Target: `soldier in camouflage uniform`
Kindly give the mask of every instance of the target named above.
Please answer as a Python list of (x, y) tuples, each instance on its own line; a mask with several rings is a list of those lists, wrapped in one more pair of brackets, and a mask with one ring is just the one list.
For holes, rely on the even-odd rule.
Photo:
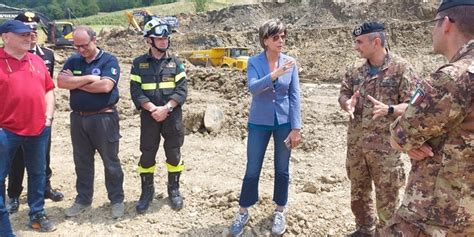
[(391, 125), (391, 143), (393, 148), (407, 152), (411, 159), (412, 166), (404, 199), (400, 207), (381, 236), (474, 236), (474, 65), (474, 6), (474, 0), (451, 0), (443, 1), (434, 20), (433, 39), (433, 45), (434, 51), (445, 56), (450, 61), (438, 69), (414, 94), (405, 113)]
[[(349, 113), (351, 117), (348, 129), (346, 166), (348, 178), (351, 182), (351, 206), (355, 219), (357, 230), (349, 236), (371, 236), (376, 232), (376, 228), (381, 229), (391, 217), (400, 204), (399, 191), (405, 184), (405, 174), (400, 152), (391, 149), (389, 142), (389, 124), (402, 114), (406, 107), (414, 90), (418, 77), (413, 68), (408, 62), (400, 57), (389, 52), (385, 47), (385, 34), (383, 24), (375, 23), (365, 23), (360, 26), (356, 27), (353, 33), (355, 37), (355, 48), (364, 60), (357, 62), (349, 68), (341, 85), (339, 101), (341, 108)], [(375, 209), (372, 194), (372, 181), (375, 185), (376, 203)]]

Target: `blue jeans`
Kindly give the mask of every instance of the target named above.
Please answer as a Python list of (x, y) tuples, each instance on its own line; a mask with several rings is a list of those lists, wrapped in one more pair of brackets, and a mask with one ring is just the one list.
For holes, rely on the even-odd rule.
[(239, 205), (246, 208), (255, 204), (258, 200), (258, 187), (261, 170), (266, 150), (271, 136), (273, 135), (274, 145), (274, 167), (275, 171), (273, 201), (280, 206), (286, 206), (288, 198), (289, 174), (289, 161), (291, 153), (291, 150), (287, 148), (284, 142), (291, 130), (290, 128), (281, 128), (272, 130), (256, 129), (249, 128), (249, 131), (247, 145), (247, 163), (245, 175), (242, 186)]
[(0, 128), (0, 236), (14, 236), (9, 219), (9, 215), (5, 205), (6, 201), (5, 194), (5, 180), (9, 172), (10, 167), (16, 151), (22, 146), (24, 147), (25, 163), (28, 175), (28, 186), (27, 201), (30, 208), (29, 216), (31, 218), (37, 214), (41, 214), (44, 213), (44, 200), (45, 174), (46, 162), (45, 158), (47, 145), (51, 132), (51, 127), (46, 127), (39, 136), (21, 136)]

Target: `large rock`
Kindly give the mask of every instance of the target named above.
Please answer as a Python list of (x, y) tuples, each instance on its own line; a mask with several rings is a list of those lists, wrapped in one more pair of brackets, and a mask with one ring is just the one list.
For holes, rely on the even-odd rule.
[(204, 125), (206, 129), (210, 132), (217, 132), (221, 127), (222, 123), (224, 119), (224, 114), (221, 108), (215, 105), (208, 105), (205, 112), (204, 117)]

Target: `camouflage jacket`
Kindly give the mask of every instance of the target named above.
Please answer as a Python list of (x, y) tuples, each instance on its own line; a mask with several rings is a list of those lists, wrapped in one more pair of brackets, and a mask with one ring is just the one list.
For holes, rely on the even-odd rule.
[(347, 71), (344, 79), (341, 84), (339, 102), (342, 108), (346, 100), (350, 99), (355, 92), (359, 91), (361, 96), (358, 99), (354, 114), (354, 119), (351, 119), (348, 131), (349, 135), (364, 136), (363, 142), (362, 146), (368, 149), (380, 149), (385, 150), (390, 149), (389, 140), (389, 124), (395, 120), (395, 115), (389, 115), (373, 120), (373, 103), (366, 97), (369, 95), (387, 105), (396, 105), (402, 103), (407, 103), (415, 89), (418, 76), (413, 69), (412, 65), (402, 58), (389, 52), (386, 56), (380, 71), (372, 77), (369, 73), (370, 66), (367, 60), (359, 61), (352, 65)]
[[(461, 49), (448, 64), (442, 66), (416, 91), (404, 115), (397, 119), (391, 126), (391, 137), (406, 151), (418, 148), (426, 142), (433, 148), (435, 156), (418, 162), (414, 161), (414, 165), (409, 179), (418, 179), (422, 181), (409, 183), (407, 189), (407, 194), (399, 213), (406, 219), (416, 220), (423, 225), (443, 226), (447, 227), (474, 224), (474, 107), (473, 103), (474, 93), (474, 39)], [(423, 172), (430, 169), (430, 172)]]

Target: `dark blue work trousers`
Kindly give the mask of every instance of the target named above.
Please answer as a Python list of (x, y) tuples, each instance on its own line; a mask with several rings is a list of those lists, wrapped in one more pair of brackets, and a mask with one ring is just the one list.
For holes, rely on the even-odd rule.
[(75, 202), (84, 205), (90, 205), (92, 202), (94, 187), (94, 156), (97, 149), (103, 161), (105, 173), (105, 185), (108, 193), (108, 197), (112, 204), (123, 202), (124, 198), (123, 183), (124, 177), (120, 161), (118, 157), (120, 133), (119, 132), (119, 119), (118, 114), (115, 110), (114, 112), (102, 113), (91, 115), (82, 115), (75, 112), (71, 112), (71, 136), (73, 148), (73, 154), (77, 178), (76, 181), (76, 188), (77, 194)]

